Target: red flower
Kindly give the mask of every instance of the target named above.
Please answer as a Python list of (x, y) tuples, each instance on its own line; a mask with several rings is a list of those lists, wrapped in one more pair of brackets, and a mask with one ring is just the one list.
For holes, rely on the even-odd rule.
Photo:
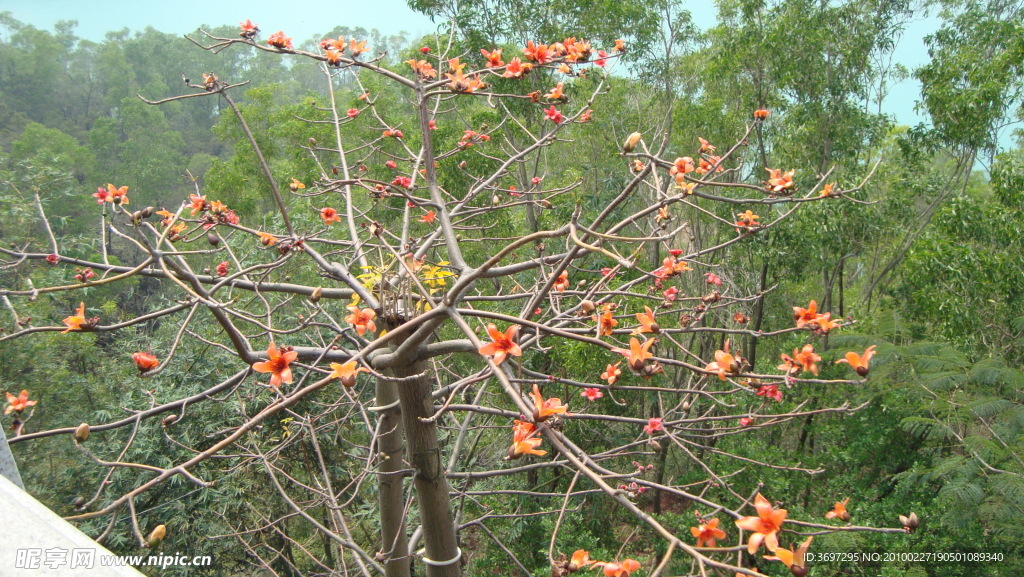
[(144, 373), (154, 369), (160, 364), (158, 359), (151, 352), (137, 352), (132, 354), (132, 358), (140, 373)]
[(492, 341), (478, 349), (479, 354), (486, 356), (493, 356), (494, 363), (499, 366), (508, 355), (520, 357), (523, 351), (515, 341), (520, 325), (510, 325), (503, 334), (493, 323), (487, 325), (487, 331)]
[(260, 373), (272, 373), (269, 384), (274, 387), (278, 387), (283, 383), (289, 384), (293, 382), (292, 372), (289, 366), (297, 357), (298, 353), (292, 350), (288, 347), (284, 347), (279, 351), (272, 340), (268, 346), (267, 352), (268, 360), (255, 363), (252, 366), (253, 370)]
[(426, 46), (422, 46), (419, 50), (422, 54), (426, 54), (430, 53), (431, 50), (430, 47)]
[(397, 169), (397, 163), (393, 160), (389, 160), (385, 162), (385, 166), (390, 169), (393, 170)]
[(560, 113), (553, 104), (550, 108), (545, 110), (545, 116), (556, 124), (560, 124), (564, 121), (564, 117), (561, 112)]
[(241, 37), (249, 39), (253, 38), (259, 31), (258, 25), (252, 23), (250, 19), (246, 19), (245, 21), (240, 23), (241, 32), (240, 35)]
[(613, 276), (614, 274), (614, 268), (610, 267), (602, 267), (600, 270), (602, 277), (608, 278)]
[(679, 291), (677, 287), (671, 287), (664, 291), (663, 295), (667, 302), (671, 302), (675, 300)]
[(763, 120), (767, 119), (770, 115), (770, 111), (764, 108), (760, 108), (755, 110), (753, 114), (754, 118), (758, 120)]
[[(585, 388), (583, 392), (579, 395), (586, 398), (592, 402), (603, 397), (603, 393), (600, 389), (596, 388)], [(611, 365), (608, 366), (611, 367)]]
[(722, 286), (722, 281), (720, 277), (713, 273), (705, 273), (705, 278), (707, 283), (717, 286)]
[(341, 217), (336, 210), (330, 207), (325, 207), (320, 210), (320, 216), (323, 221), (325, 225), (330, 225), (334, 223), (339, 223), (342, 221)]
[(53, 254), (48, 255), (45, 260), (51, 265), (55, 265), (59, 263), (59, 258), (57, 254), (53, 253)]
[(429, 120), (428, 123), (428, 129), (431, 130), (436, 130), (437, 126), (435, 120)]
[(663, 429), (662, 418), (650, 418), (647, 425), (644, 426), (643, 431), (646, 435), (651, 435), (656, 432), (662, 431)]
[(225, 261), (219, 263), (217, 267), (216, 266), (216, 271), (218, 276), (223, 277), (227, 276), (229, 271), (229, 262)]
[(697, 547), (716, 547), (716, 541), (726, 537), (726, 533), (722, 530), (718, 529), (719, 519), (715, 518), (707, 522), (699, 525), (699, 527), (690, 527), (691, 533), (697, 540)]
[(412, 188), (412, 178), (403, 176), (397, 176), (391, 183), (392, 185), (401, 187), (407, 189)]
[(359, 115), (360, 113), (359, 109), (355, 108), (351, 108), (347, 110), (346, 114), (349, 118), (353, 118)]
[(97, 203), (100, 204), (111, 201), (111, 197), (108, 191), (103, 187), (98, 187), (98, 192), (92, 195), (97, 198)]
[(778, 385), (772, 384), (770, 385), (762, 385), (757, 391), (756, 395), (776, 400), (778, 402), (782, 402), (783, 395), (781, 391), (779, 390)]
[(419, 221), (424, 223), (431, 224), (435, 221), (436, 216), (435, 211), (429, 210), (423, 215), (419, 218)]
[(395, 129), (385, 129), (382, 134), (383, 137), (389, 137), (397, 139), (400, 139), (404, 137), (404, 135), (401, 130)]
[(774, 552), (778, 549), (778, 540), (777, 535), (788, 513), (785, 509), (774, 510), (770, 502), (758, 492), (755, 498), (755, 507), (758, 513), (757, 517), (749, 516), (735, 521), (736, 526), (741, 529), (753, 532), (748, 541), (748, 553), (753, 554), (763, 542), (769, 551)]
[(560, 398), (550, 398), (545, 400), (542, 396), (537, 384), (534, 384), (532, 394), (534, 405), (534, 410), (533, 417), (535, 422), (543, 422), (553, 415), (562, 414), (569, 416), (567, 405), (562, 405)]
[(21, 413), (25, 408), (33, 406), (37, 404), (37, 401), (32, 401), (28, 400), (28, 391), (23, 389), (17, 398), (12, 394), (8, 392), (6, 394), (7, 401), (10, 405), (5, 409), (5, 414), (9, 414), (13, 412)]
[(749, 417), (744, 417), (739, 419), (739, 423), (741, 427), (746, 427), (753, 423), (754, 419), (755, 418)]

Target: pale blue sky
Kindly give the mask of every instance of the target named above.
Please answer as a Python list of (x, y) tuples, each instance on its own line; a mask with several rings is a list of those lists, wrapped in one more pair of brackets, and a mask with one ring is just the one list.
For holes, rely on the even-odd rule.
[[(281, 30), (297, 40), (304, 40), (339, 25), (379, 29), (382, 33), (406, 32), (415, 37), (434, 31), (435, 25), (430, 19), (410, 9), (404, 0), (329, 0), (324, 2), (296, 4), (279, 0), (173, 0), (166, 2), (144, 2), (130, 0), (0, 0), (0, 11), (10, 11), (17, 20), (44, 29), (51, 29), (57, 20), (77, 20), (79, 37), (97, 41), (102, 40), (105, 32), (126, 27), (134, 31), (151, 26), (163, 32), (183, 34), (194, 30), (201, 25), (235, 24), (247, 18), (258, 24), (265, 33)], [(897, 61), (911, 69), (927, 61), (927, 53), (922, 39), (938, 27), (938, 19), (922, 17), (910, 25), (900, 43), (897, 52)], [(919, 84), (913, 80), (908, 80), (892, 89), (883, 110), (895, 115), (899, 123), (914, 125), (926, 119), (913, 112), (914, 103), (919, 97)], [(705, 27), (714, 23), (714, 9), (707, 3), (691, 6), (696, 24)]]

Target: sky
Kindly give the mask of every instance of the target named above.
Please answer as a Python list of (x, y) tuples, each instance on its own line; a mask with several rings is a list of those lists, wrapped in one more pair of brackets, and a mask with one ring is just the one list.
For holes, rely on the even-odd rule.
[[(386, 34), (407, 33), (412, 38), (435, 31), (436, 26), (429, 18), (410, 9), (405, 0), (335, 0), (299, 7), (294, 3), (278, 0), (176, 0), (161, 2), (141, 2), (133, 0), (0, 0), (0, 12), (10, 11), (15, 19), (42, 29), (52, 30), (58, 20), (76, 20), (78, 37), (100, 42), (106, 32), (126, 28), (138, 32), (150, 25), (161, 32), (185, 34), (205, 25), (214, 26), (237, 23), (248, 18), (259, 25), (264, 34), (279, 30), (298, 40), (304, 40), (337, 26), (376, 28)], [(927, 52), (923, 42), (923, 37), (937, 29), (939, 20), (922, 16), (910, 24), (896, 50), (897, 61), (911, 69), (927, 62)], [(913, 111), (921, 86), (912, 78), (892, 88), (882, 110), (894, 115), (900, 124), (915, 125), (927, 119)], [(704, 27), (714, 24), (714, 12), (707, 10), (707, 3), (690, 6), (697, 24)]]

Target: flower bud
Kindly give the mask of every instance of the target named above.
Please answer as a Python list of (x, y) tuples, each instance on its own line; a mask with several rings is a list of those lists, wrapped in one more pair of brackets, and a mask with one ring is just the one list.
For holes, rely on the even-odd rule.
[(596, 310), (596, 306), (594, 302), (588, 299), (581, 301), (581, 308), (588, 313), (592, 313)]
[(312, 292), (308, 300), (313, 303), (317, 303), (321, 299), (323, 290), (322, 287), (316, 287)]
[(76, 442), (81, 443), (87, 441), (90, 435), (90, 426), (86, 423), (82, 422), (76, 429), (73, 434), (73, 437)]
[(220, 241), (220, 237), (211, 231), (207, 236), (208, 243), (215, 247), (219, 245)]
[(635, 132), (630, 134), (623, 145), (623, 151), (627, 153), (633, 152), (633, 151), (641, 139), (643, 135), (639, 132)]
[(147, 539), (147, 546), (154, 549), (158, 547), (166, 535), (166, 526), (162, 524), (156, 527), (150, 534)]

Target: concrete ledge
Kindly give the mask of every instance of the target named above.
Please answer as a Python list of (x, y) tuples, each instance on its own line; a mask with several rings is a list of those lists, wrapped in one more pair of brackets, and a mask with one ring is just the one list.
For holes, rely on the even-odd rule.
[[(0, 577), (39, 577), (89, 575), (119, 577), (139, 577), (144, 574), (129, 566), (117, 566), (118, 558), (6, 478), (0, 474)], [(148, 552), (141, 552), (142, 557)]]

